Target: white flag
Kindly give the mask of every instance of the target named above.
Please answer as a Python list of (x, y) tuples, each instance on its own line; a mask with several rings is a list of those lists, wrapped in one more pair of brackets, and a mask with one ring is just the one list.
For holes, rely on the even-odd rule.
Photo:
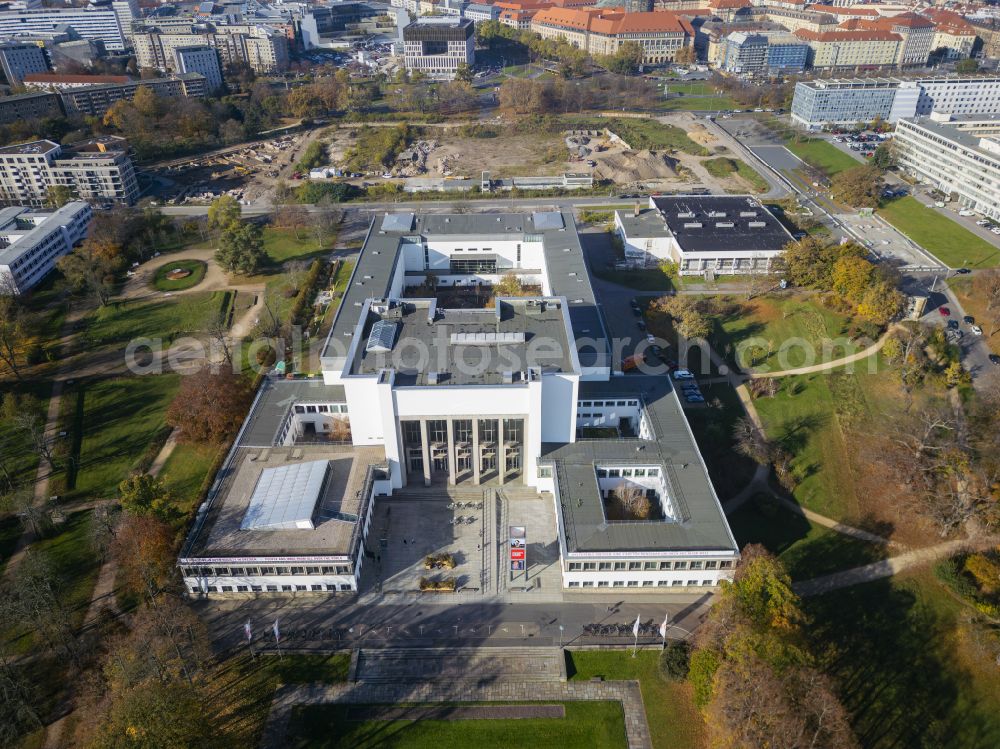
[(276, 643), (280, 643), (280, 637), (279, 622), (276, 617), (273, 627), (273, 631)]
[(640, 617), (638, 614), (633, 627), (633, 635), (637, 638), (639, 633), (640, 627)]
[(660, 637), (665, 639), (668, 623), (669, 617), (669, 613), (667, 613), (659, 629), (659, 634), (662, 636)]
[(244, 632), (248, 642), (252, 642), (252, 631), (249, 619), (244, 625)]

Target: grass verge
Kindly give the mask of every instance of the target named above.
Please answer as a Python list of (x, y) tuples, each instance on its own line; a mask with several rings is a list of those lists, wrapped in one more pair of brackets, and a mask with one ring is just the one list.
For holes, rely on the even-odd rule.
[[(207, 270), (207, 265), (204, 261), (192, 259), (168, 262), (159, 267), (154, 274), (151, 284), (157, 290), (168, 292), (185, 290), (194, 287), (202, 281)], [(169, 278), (168, 274), (175, 270), (189, 271), (189, 275), (175, 280)]]
[(845, 153), (828, 142), (821, 139), (808, 139), (802, 141), (792, 140), (786, 143), (787, 148), (802, 160), (825, 173), (831, 177), (844, 170), (856, 167), (862, 163)]
[(926, 206), (911, 196), (908, 196), (883, 203), (877, 213), (901, 232), (950, 267), (986, 268), (1000, 265), (1000, 248), (985, 240), (949, 218)]
[(702, 749), (705, 744), (704, 720), (693, 703), (690, 687), (686, 682), (668, 682), (660, 675), (658, 664), (660, 650), (641, 650), (634, 659), (628, 651), (567, 651), (567, 675), (571, 680), (587, 681), (595, 677), (601, 677), (606, 680), (635, 680), (639, 682), (654, 749)]

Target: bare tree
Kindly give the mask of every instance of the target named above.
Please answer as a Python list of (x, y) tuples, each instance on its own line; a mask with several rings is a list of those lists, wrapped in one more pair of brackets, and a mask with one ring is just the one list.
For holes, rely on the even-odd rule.
[(220, 313), (217, 317), (210, 322), (207, 331), (212, 344), (218, 348), (222, 355), (226, 365), (231, 367), (233, 363), (233, 349), (230, 341), (228, 321), (225, 319), (224, 315)]
[(19, 361), (21, 353), (29, 338), (24, 311), (22, 307), (13, 297), (0, 295), (0, 362), (6, 365), (18, 380), (22, 380), (21, 367)]
[(733, 436), (735, 447), (738, 452), (759, 464), (764, 465), (770, 462), (773, 454), (773, 446), (763, 433), (749, 417), (739, 417), (734, 425)]
[(648, 519), (652, 513), (652, 505), (644, 488), (638, 485), (622, 481), (614, 490), (613, 494), (622, 511), (624, 517), (636, 519)]

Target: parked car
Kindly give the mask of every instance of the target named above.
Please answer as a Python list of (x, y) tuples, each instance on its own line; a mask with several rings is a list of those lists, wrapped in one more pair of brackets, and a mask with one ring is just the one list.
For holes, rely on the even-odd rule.
[(651, 334), (647, 333), (646, 338), (647, 343), (651, 344), (655, 344), (656, 338)]
[(990, 230), (993, 234), (1000, 235), (1000, 227), (993, 226)]
[(638, 320), (636, 324), (637, 324), (637, 326), (640, 330), (645, 331), (646, 329), (646, 325), (644, 321), (642, 320)]
[(975, 319), (973, 316), (969, 315), (965, 315), (963, 318), (963, 322), (966, 324), (971, 325), (975, 324)]
[(703, 396), (699, 394), (689, 393), (691, 394), (685, 394), (685, 400), (690, 403), (703, 403), (705, 400)]
[(990, 354), (988, 358), (991, 363), (997, 366), (1000, 366), (1000, 355)]
[(975, 212), (971, 210), (967, 209), (964, 209), (959, 211), (959, 216), (968, 217), (974, 216)]
[(685, 369), (678, 369), (673, 372), (673, 376), (674, 380), (694, 380), (694, 375), (689, 370)]
[(971, 269), (962, 267), (964, 268), (959, 268), (955, 270), (956, 274), (962, 274), (962, 275), (971, 273)]
[(947, 322), (947, 328), (950, 330), (959, 330), (959, 324), (957, 320), (952, 319)]
[(974, 335), (979, 336), (983, 335), (983, 331), (981, 327), (977, 325), (971, 325), (970, 328), (971, 331)]
[(948, 317), (952, 314), (949, 308), (945, 306), (938, 307), (939, 315), (946, 317)]

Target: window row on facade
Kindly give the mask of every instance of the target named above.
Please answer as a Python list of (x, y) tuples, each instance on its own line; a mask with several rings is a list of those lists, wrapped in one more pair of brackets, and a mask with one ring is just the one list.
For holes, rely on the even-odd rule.
[(591, 562), (569, 562), (568, 571), (652, 571), (675, 570), (702, 570), (731, 569), (733, 565), (733, 560), (680, 560), (676, 561), (635, 561), (627, 562), (623, 561)]
[(186, 577), (226, 577), (288, 575), (347, 575), (352, 573), (349, 565), (334, 565), (332, 566), (260, 566), (238, 567), (182, 567), (182, 574)]

